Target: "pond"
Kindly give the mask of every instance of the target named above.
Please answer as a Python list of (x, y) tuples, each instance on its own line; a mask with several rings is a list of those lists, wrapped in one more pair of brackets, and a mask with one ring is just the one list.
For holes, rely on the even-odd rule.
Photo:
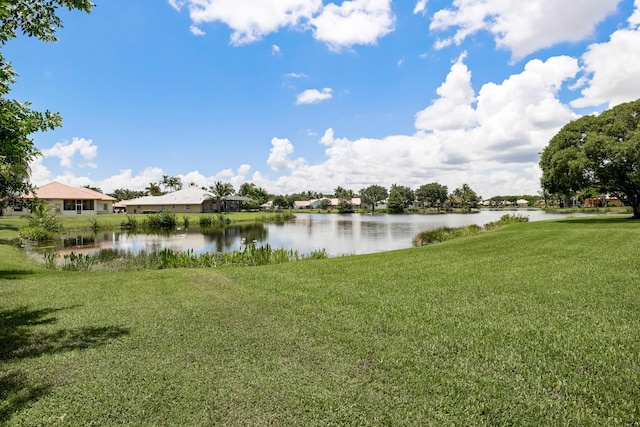
[(153, 251), (167, 248), (178, 251), (192, 250), (197, 254), (208, 252), (221, 252), (242, 249), (244, 243), (262, 245), (268, 244), (275, 248), (293, 249), (302, 254), (324, 249), (329, 256), (373, 253), (413, 247), (412, 240), (419, 232), (440, 227), (459, 227), (473, 224), (482, 225), (496, 220), (508, 213), (528, 216), (530, 221), (535, 221), (581, 215), (577, 214), (549, 214), (539, 210), (521, 210), (516, 211), (496, 210), (485, 210), (470, 214), (413, 215), (361, 214), (296, 214), (296, 219), (283, 223), (256, 223), (230, 226), (226, 228), (204, 230), (193, 228), (162, 235), (133, 233), (119, 230), (113, 230), (88, 234), (68, 235), (58, 241), (30, 248), (35, 253), (57, 253), (63, 255), (71, 253), (94, 253), (102, 249), (117, 249), (137, 253), (143, 250)]

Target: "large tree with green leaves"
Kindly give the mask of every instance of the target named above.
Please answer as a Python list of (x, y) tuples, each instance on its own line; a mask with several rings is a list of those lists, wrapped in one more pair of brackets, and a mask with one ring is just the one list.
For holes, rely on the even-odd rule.
[(542, 186), (547, 192), (573, 195), (578, 192), (592, 187), (603, 193), (615, 196), (632, 206), (634, 219), (640, 219), (640, 100), (621, 104), (603, 112), (597, 116), (585, 116), (567, 124), (554, 136), (542, 153), (540, 163), (543, 174), (541, 181)]
[(471, 188), (468, 184), (463, 184), (462, 186), (454, 190), (453, 195), (459, 204), (463, 211), (467, 211), (472, 208), (476, 208), (480, 200), (479, 196)]
[(448, 198), (448, 190), (447, 186), (434, 182), (433, 183), (425, 184), (419, 187), (415, 192), (416, 198), (418, 201), (431, 208), (436, 207), (439, 209), (445, 204)]
[(404, 212), (405, 204), (405, 199), (403, 194), (401, 190), (397, 187), (392, 187), (389, 196), (387, 204), (387, 211), (390, 213), (399, 214)]
[(394, 191), (398, 192), (402, 201), (403, 206), (403, 210), (413, 204), (415, 200), (415, 194), (413, 190), (406, 186), (399, 185), (395, 184), (392, 184), (389, 194), (389, 198)]
[(371, 185), (371, 186), (364, 188), (360, 190), (360, 196), (363, 202), (370, 206), (373, 214), (375, 212), (375, 208), (378, 203), (384, 200), (388, 197), (388, 192), (386, 188), (379, 185)]
[[(61, 125), (61, 118), (59, 114), (48, 111), (38, 112), (30, 109), (30, 104), (7, 98), (11, 86), (16, 80), (17, 74), (0, 50), (0, 209), (13, 202), (22, 194), (32, 190), (29, 180), (30, 170), (28, 164), (41, 154), (34, 144), (31, 135), (37, 132), (51, 130)], [(89, 12), (94, 5), (89, 0), (0, 0), (0, 48), (12, 39), (16, 38), (19, 33), (45, 41), (57, 41), (55, 31), (63, 25), (57, 13), (59, 8), (64, 7), (70, 10), (76, 9)]]

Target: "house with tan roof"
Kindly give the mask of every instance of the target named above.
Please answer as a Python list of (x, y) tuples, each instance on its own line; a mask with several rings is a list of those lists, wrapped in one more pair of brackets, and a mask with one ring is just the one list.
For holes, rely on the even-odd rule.
[(159, 196), (146, 196), (135, 199), (119, 202), (124, 205), (128, 214), (138, 214), (148, 212), (157, 212), (164, 211), (176, 213), (208, 213), (224, 211), (225, 212), (236, 212), (241, 210), (243, 202), (251, 200), (250, 198), (238, 196), (228, 196), (222, 199), (220, 205), (214, 200), (214, 195), (210, 192), (194, 186)]
[[(37, 188), (36, 188), (33, 193), (21, 196), (22, 200), (31, 201), (37, 199), (45, 202), (49, 205), (51, 213), (63, 215), (93, 215), (113, 213), (113, 204), (117, 199), (84, 187), (72, 187), (57, 182), (53, 182)], [(15, 207), (9, 206), (2, 213), (3, 215), (12, 216), (28, 215), (32, 212), (27, 208)]]

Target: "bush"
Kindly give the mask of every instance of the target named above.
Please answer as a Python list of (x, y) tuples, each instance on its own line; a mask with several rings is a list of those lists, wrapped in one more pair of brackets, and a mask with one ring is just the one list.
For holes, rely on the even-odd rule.
[(56, 238), (58, 234), (62, 232), (63, 227), (58, 217), (49, 213), (47, 207), (46, 203), (34, 203), (32, 213), (28, 220), (28, 225), (24, 227), (20, 230), (20, 236), (25, 239), (39, 241), (52, 240)]
[(23, 226), (20, 231), (20, 237), (27, 240), (36, 241), (42, 241), (53, 240), (57, 237), (59, 233), (47, 230), (41, 227), (33, 226)]
[(177, 222), (176, 215), (173, 213), (165, 211), (149, 215), (146, 224), (147, 228), (154, 230), (168, 230), (175, 229)]

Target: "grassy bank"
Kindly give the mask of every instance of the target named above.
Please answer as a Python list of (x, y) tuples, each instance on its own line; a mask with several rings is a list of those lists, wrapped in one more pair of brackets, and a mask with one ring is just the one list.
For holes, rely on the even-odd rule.
[[(559, 220), (508, 225), (493, 232), (430, 246), (379, 254), (246, 268), (152, 270), (121, 273), (47, 271), (33, 264), (15, 247), (0, 244), (0, 424), (13, 425), (367, 425), (628, 425), (640, 423), (640, 293), (637, 286), (640, 223), (618, 217)], [(7, 241), (18, 232), (11, 223), (0, 218), (0, 240)]]

